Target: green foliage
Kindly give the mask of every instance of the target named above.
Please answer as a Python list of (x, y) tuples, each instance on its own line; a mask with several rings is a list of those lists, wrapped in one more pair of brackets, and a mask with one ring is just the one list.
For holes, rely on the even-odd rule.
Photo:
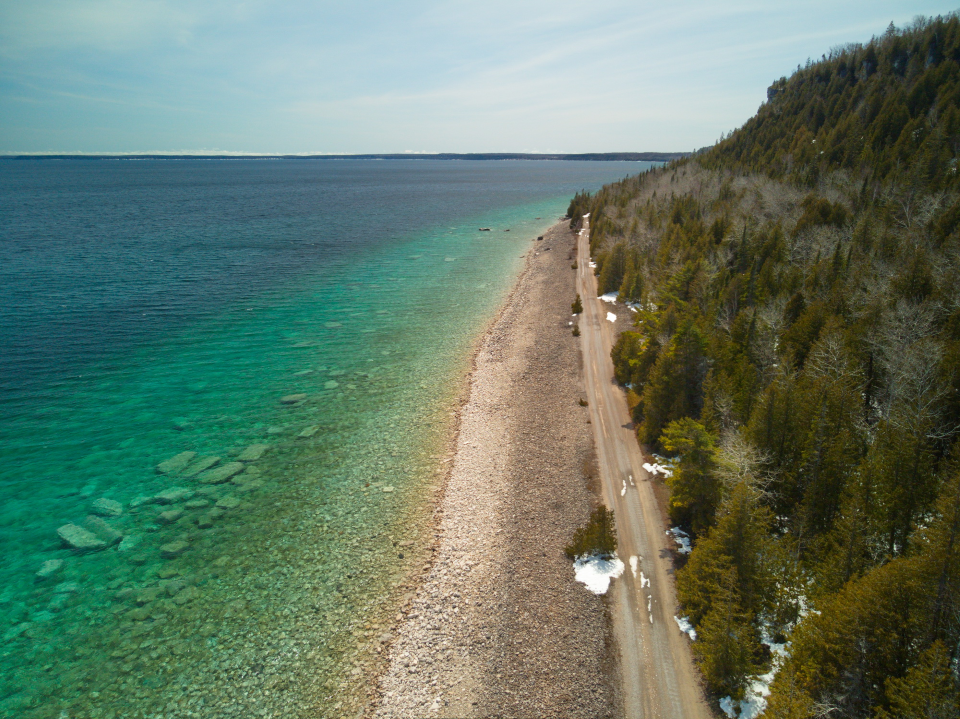
[(617, 380), (641, 398), (632, 411), (640, 441), (680, 454), (680, 465), (671, 481), (670, 518), (694, 531), (695, 549), (676, 577), (679, 600), (701, 634), (712, 635), (700, 663), (716, 691), (741, 687), (748, 653), (738, 656), (724, 642), (736, 636), (746, 644), (758, 627), (791, 633), (793, 656), (777, 676), (767, 715), (788, 717), (829, 716), (848, 718), (908, 716), (911, 702), (927, 714), (953, 710), (951, 690), (937, 683), (942, 660), (927, 652), (939, 641), (951, 662), (960, 659), (960, 443), (960, 261), (960, 144), (960, 21), (956, 14), (890, 29), (867, 44), (845, 46), (773, 83), (767, 103), (743, 127), (704, 153), (606, 186), (589, 198), (591, 246), (605, 290), (643, 303), (632, 331), (621, 334), (611, 354)]
[(583, 215), (589, 213), (591, 208), (592, 200), (591, 194), (585, 190), (575, 194), (568, 207), (567, 211), (567, 215), (570, 219), (570, 228), (575, 231), (579, 231), (583, 224)]
[(639, 431), (641, 441), (652, 444), (657, 442), (665, 426), (674, 420), (684, 417), (698, 418), (703, 400), (702, 384), (707, 370), (706, 355), (706, 342), (698, 327), (691, 321), (685, 321), (665, 348), (659, 352), (642, 395), (642, 410), (644, 419)]
[(721, 485), (716, 473), (716, 451), (714, 438), (702, 424), (686, 417), (670, 423), (665, 429), (659, 443), (669, 452), (680, 455), (679, 467), (667, 481), (671, 491), (669, 511), (672, 522), (690, 529), (694, 536), (699, 536), (712, 526), (721, 494)]
[(729, 695), (736, 699), (742, 698), (748, 677), (759, 669), (754, 658), (759, 652), (759, 636), (746, 614), (740, 609), (734, 587), (736, 580), (735, 574), (727, 573), (721, 579), (721, 590), (716, 602), (700, 624), (697, 641), (693, 645), (693, 650), (711, 692), (718, 696)]
[(960, 715), (960, 685), (950, 665), (950, 656), (942, 642), (937, 641), (920, 655), (917, 664), (909, 669), (903, 678), (889, 678), (886, 683), (886, 694), (890, 711), (882, 708), (877, 711), (876, 719), (954, 719)]
[(828, 225), (842, 226), (847, 222), (848, 214), (846, 209), (842, 204), (832, 203), (828, 200), (811, 194), (801, 202), (803, 213), (797, 222), (794, 231), (795, 235), (810, 227)]
[(754, 616), (769, 606), (774, 592), (769, 532), (772, 524), (772, 515), (769, 509), (761, 504), (757, 492), (744, 482), (739, 482), (729, 491), (718, 509), (716, 525), (696, 544), (687, 564), (678, 572), (677, 583), (678, 597), (694, 623), (698, 625), (718, 601), (722, 578), (733, 573), (740, 608)]
[(911, 28), (877, 37), (866, 46), (848, 45), (771, 86), (773, 97), (741, 128), (699, 158), (708, 167), (760, 169), (774, 177), (812, 184), (834, 167), (858, 172), (866, 166), (873, 180), (906, 179), (929, 191), (957, 186), (955, 155), (951, 143), (960, 125), (960, 22), (955, 14), (932, 20), (921, 19)]
[(581, 334), (580, 330), (578, 325), (574, 325), (573, 329), (572, 330), (572, 335), (575, 337), (579, 337)]
[(590, 519), (587, 525), (576, 530), (572, 541), (565, 549), (566, 555), (571, 559), (584, 556), (596, 555), (605, 557), (614, 555), (617, 547), (617, 541), (615, 525), (614, 512), (601, 505), (591, 513)]
[(627, 266), (627, 254), (625, 244), (617, 243), (609, 252), (598, 258), (598, 266), (600, 270), (598, 282), (598, 287), (600, 294), (618, 291), (623, 281)]
[(571, 306), (572, 313), (576, 315), (583, 313), (583, 307), (581, 298), (579, 294), (577, 294), (575, 299)]

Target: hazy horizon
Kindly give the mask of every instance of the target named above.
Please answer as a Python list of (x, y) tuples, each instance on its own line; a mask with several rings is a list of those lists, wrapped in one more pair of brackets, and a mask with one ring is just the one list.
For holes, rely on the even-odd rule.
[(709, 144), (750, 117), (762, 103), (769, 83), (836, 46), (881, 35), (891, 21), (901, 27), (918, 14), (937, 15), (956, 10), (948, 2), (813, 2), (774, 6), (756, 1), (722, 6), (697, 0), (664, 7), (650, 3), (486, 3), (481, 6), (427, 2), (331, 4), (162, 0), (39, 0), (29, 4), (0, 0), (0, 154), (324, 154), (521, 152), (546, 153), (689, 151)]

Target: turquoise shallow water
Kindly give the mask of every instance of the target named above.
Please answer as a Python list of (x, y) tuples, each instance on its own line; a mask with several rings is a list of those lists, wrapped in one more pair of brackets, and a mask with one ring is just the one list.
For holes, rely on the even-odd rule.
[[(335, 182), (341, 207), (315, 212), (307, 199), (257, 216), (256, 202), (290, 202), (291, 189), (311, 180), (267, 174), (247, 183), (251, 199), (229, 214), (198, 208), (182, 223), (162, 213), (171, 191), (146, 171), (130, 198), (113, 185), (80, 204), (93, 205), (90, 238), (116, 230), (120, 247), (65, 243), (73, 283), (57, 278), (55, 252), (46, 293), (41, 270), (22, 257), (32, 232), (45, 241), (58, 233), (31, 216), (1, 226), (22, 286), (5, 299), (7, 340), (19, 343), (4, 364), (0, 462), (2, 500), (0, 714), (11, 717), (228, 716), (336, 716), (356, 705), (364, 665), (373, 657), (409, 575), (423, 560), (422, 530), (450, 427), (450, 412), (475, 339), (510, 289), (530, 240), (563, 214), (571, 187), (592, 186), (627, 173), (622, 167), (578, 162), (586, 167), (528, 170), (516, 199), (487, 191), (486, 206), (475, 197), (504, 179), (517, 182), (516, 167), (442, 168), (433, 192), (415, 164), (387, 182), (363, 166)], [(139, 221), (121, 209), (135, 198), (151, 233), (184, 237), (176, 263), (120, 224)], [(298, 247), (293, 254), (257, 243), (209, 253), (211, 228), (222, 224), (230, 238), (267, 236)], [(56, 530), (69, 523), (82, 529), (81, 538), (109, 545), (83, 554), (66, 546)], [(441, 193), (467, 199), (436, 223)], [(194, 453), (186, 466), (160, 473), (156, 465), (184, 452)], [(195, 178), (196, 183), (221, 186), (236, 176)], [(97, 219), (97, 201), (122, 210)], [(75, 175), (49, 181), (74, 190)], [(203, 459), (212, 473), (189, 476)], [(74, 270), (92, 256), (91, 272)], [(99, 276), (104, 263), (120, 264)]]

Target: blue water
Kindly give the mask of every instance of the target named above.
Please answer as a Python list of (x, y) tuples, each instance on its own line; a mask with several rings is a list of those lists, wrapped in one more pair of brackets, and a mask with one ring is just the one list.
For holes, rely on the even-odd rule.
[[(1, 161), (0, 166), (0, 486), (0, 717), (224, 716), (338, 716), (360, 702), (361, 678), (411, 576), (423, 561), (423, 535), (451, 421), (450, 412), (477, 336), (511, 287), (530, 241), (563, 214), (571, 195), (646, 168), (642, 163), (374, 161)], [(156, 469), (156, 465), (186, 450), (244, 470), (221, 484)], [(99, 534), (111, 546), (84, 554), (65, 546), (56, 530), (68, 523)], [(155, 497), (170, 489), (184, 490), (158, 504)], [(264, 445), (262, 456), (242, 452), (252, 445)], [(91, 511), (113, 516), (89, 521)]]

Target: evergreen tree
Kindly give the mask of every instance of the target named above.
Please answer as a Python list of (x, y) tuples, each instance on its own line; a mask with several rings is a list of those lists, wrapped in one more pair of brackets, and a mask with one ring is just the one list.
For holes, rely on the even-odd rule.
[(714, 439), (702, 424), (686, 417), (668, 424), (659, 442), (669, 452), (681, 455), (679, 467), (667, 481), (671, 489), (670, 504), (670, 517), (673, 522), (689, 529), (695, 536), (699, 536), (712, 526), (721, 494), (720, 483), (714, 472), (716, 463)]
[(652, 444), (658, 441), (664, 427), (671, 421), (684, 417), (698, 418), (702, 404), (702, 383), (706, 374), (705, 343), (701, 332), (691, 320), (683, 322), (670, 342), (658, 355), (643, 393), (644, 422), (640, 430), (642, 441)]
[(729, 695), (736, 699), (742, 698), (748, 677), (756, 672), (758, 668), (753, 657), (759, 652), (759, 638), (747, 615), (740, 609), (735, 588), (737, 580), (735, 573), (729, 571), (722, 579), (722, 586), (713, 607), (703, 620), (698, 629), (698, 640), (693, 644), (694, 653), (710, 690), (718, 696)]
[(938, 641), (920, 655), (917, 664), (909, 669), (903, 678), (889, 678), (886, 683), (886, 695), (889, 709), (878, 709), (875, 719), (956, 719), (960, 714), (960, 684), (952, 667), (950, 657), (943, 644)]

